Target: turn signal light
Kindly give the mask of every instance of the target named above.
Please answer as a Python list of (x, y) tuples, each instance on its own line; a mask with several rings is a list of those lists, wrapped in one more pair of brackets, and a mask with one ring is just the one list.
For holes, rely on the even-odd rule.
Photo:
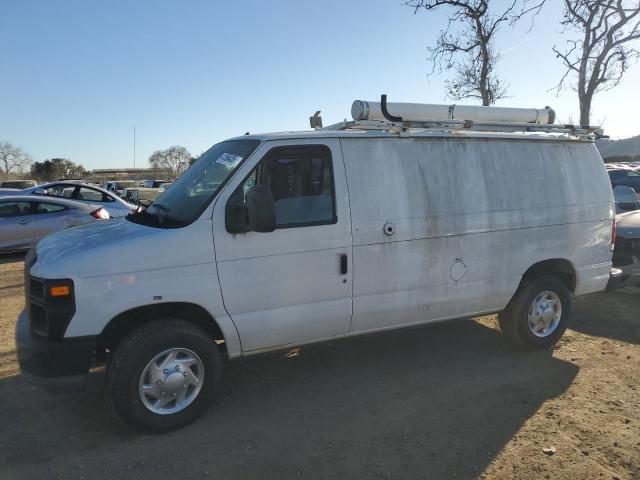
[(70, 287), (65, 285), (63, 286), (54, 286), (50, 287), (50, 293), (51, 297), (60, 297), (69, 296), (70, 294)]

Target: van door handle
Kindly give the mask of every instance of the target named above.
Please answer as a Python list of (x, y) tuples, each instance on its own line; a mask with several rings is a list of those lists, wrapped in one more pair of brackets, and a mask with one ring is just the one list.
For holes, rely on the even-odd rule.
[(348, 272), (348, 258), (346, 254), (342, 254), (340, 257), (340, 271), (341, 275), (346, 275)]

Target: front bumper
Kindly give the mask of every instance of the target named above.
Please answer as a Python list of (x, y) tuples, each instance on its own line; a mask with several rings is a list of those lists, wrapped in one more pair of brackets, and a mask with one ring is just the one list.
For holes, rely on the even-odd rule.
[(51, 391), (72, 391), (82, 389), (86, 375), (89, 370), (96, 343), (96, 337), (92, 336), (69, 338), (55, 340), (34, 335), (31, 331), (27, 312), (23, 311), (19, 316), (16, 326), (16, 343), (18, 360), (21, 372), (27, 381)]

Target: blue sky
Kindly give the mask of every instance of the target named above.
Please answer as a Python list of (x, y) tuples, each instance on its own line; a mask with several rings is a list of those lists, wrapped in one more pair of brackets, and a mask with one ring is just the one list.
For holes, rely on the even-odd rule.
[[(90, 168), (133, 167), (132, 126), (137, 125), (136, 166), (143, 167), (152, 151), (179, 143), (196, 155), (218, 141), (250, 131), (254, 132), (308, 128), (308, 116), (320, 108), (326, 125), (347, 118), (354, 98), (376, 100), (381, 93), (388, 93), (390, 100), (448, 104), (443, 87), (444, 75), (426, 77), (430, 67), (427, 50), (445, 19), (444, 11), (436, 15), (415, 14), (399, 0), (378, 0), (166, 1), (60, 1), (0, 0), (0, 57), (3, 63), (0, 78), (0, 138), (23, 148), (37, 160), (65, 156)], [(554, 86), (563, 70), (551, 51), (552, 44), (564, 41), (557, 24), (561, 3), (554, 0), (548, 4), (529, 35), (524, 24), (514, 30), (505, 27), (498, 39), (504, 58), (498, 70), (508, 82), (510, 97), (497, 103), (502, 106), (554, 107), (561, 121), (578, 120), (576, 92), (564, 91), (559, 98), (547, 90)], [(593, 108), (592, 123), (604, 122), (605, 132), (618, 138), (640, 134), (636, 119), (639, 103), (640, 65), (631, 69), (618, 89), (598, 95)]]

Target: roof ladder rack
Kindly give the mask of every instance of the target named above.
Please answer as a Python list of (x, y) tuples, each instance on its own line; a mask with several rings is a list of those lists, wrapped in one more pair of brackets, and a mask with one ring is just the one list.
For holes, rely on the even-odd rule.
[(601, 138), (607, 138), (600, 127), (584, 126), (579, 126), (567, 124), (478, 120), (446, 119), (405, 119), (401, 116), (396, 116), (389, 113), (386, 95), (381, 95), (380, 109), (385, 120), (361, 120), (345, 121), (325, 127), (323, 130), (377, 130), (397, 133), (403, 136), (409, 136), (417, 130), (424, 131), (440, 131), (444, 132), (459, 131), (471, 131), (505, 133), (549, 133), (562, 134), (574, 139), (583, 140), (593, 140)]

